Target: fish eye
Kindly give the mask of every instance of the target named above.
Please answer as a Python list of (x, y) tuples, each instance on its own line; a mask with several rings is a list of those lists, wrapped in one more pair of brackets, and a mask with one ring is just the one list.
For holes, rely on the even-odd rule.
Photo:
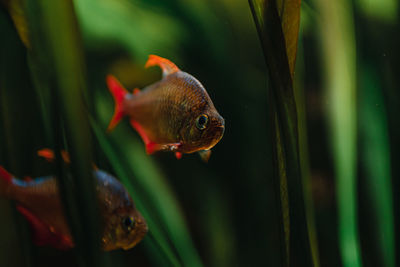
[(135, 225), (135, 221), (133, 217), (131, 216), (127, 216), (122, 219), (122, 224), (124, 228), (128, 231), (131, 231)]
[(206, 128), (208, 120), (208, 116), (205, 114), (201, 114), (203, 115), (198, 116), (196, 120), (196, 127), (200, 130), (204, 130)]

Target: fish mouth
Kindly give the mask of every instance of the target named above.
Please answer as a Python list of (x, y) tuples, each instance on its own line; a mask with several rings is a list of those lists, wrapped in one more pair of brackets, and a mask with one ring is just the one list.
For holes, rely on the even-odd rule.
[(146, 235), (148, 231), (148, 227), (144, 220), (140, 222), (139, 227), (140, 227), (137, 231), (136, 235), (135, 233), (135, 238), (133, 242), (127, 245), (123, 246), (122, 247), (123, 250), (128, 250), (135, 246), (143, 240), (143, 239)]
[(215, 134), (213, 138), (212, 138), (209, 146), (202, 148), (202, 150), (208, 150), (214, 147), (222, 138), (224, 134), (225, 128), (224, 124), (220, 124), (220, 125), (215, 126)]
[(218, 124), (217, 128), (222, 128), (222, 133), (221, 131), (220, 140), (224, 134), (225, 129), (225, 125), (223, 124), (219, 125)]

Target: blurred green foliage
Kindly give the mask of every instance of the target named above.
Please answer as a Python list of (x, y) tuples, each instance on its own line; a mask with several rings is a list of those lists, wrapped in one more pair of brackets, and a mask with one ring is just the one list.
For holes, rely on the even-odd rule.
[[(274, 135), (271, 129), (271, 104), (280, 105), (279, 100), (269, 98), (273, 83), (268, 84), (267, 68), (253, 18), (247, 1), (153, 0), (78, 0), (64, 2), (74, 8), (60, 8), (61, 3), (43, 0), (21, 2), (26, 13), (32, 47), (28, 50), (21, 41), (7, 9), (0, 6), (0, 31), (3, 37), (0, 46), (0, 163), (17, 176), (39, 176), (57, 172), (64, 189), (64, 199), (74, 233), (81, 237), (77, 249), (67, 252), (32, 245), (29, 229), (24, 219), (16, 213), (10, 201), (1, 199), (0, 266), (88, 266), (98, 258), (106, 266), (286, 266), (287, 259), (282, 258), (282, 218), (280, 193), (275, 182), (277, 166), (274, 160)], [(315, 216), (307, 216), (308, 233), (304, 232), (304, 225), (291, 222), (292, 229), (303, 235), (309, 234), (312, 243), (318, 245), (316, 260), (323, 266), (393, 266), (399, 264), (400, 233), (395, 226), (400, 224), (400, 169), (396, 163), (400, 161), (400, 99), (397, 65), (400, 61), (399, 6), (396, 1), (333, 1), (328, 11), (324, 0), (302, 1), (300, 32), (294, 90), (299, 120), (299, 148), (303, 188), (295, 188), (312, 204), (306, 209)], [(105, 130), (113, 112), (113, 101), (104, 82), (105, 74), (112, 73), (129, 89), (141, 88), (160, 79), (162, 73), (155, 68), (145, 70), (144, 65), (148, 54), (156, 54), (170, 59), (183, 70), (192, 74), (204, 84), (217, 108), (226, 121), (226, 134), (215, 148), (208, 164), (201, 162), (197, 155), (185, 155), (179, 162), (170, 152), (147, 156), (140, 138), (125, 119), (110, 135)], [(98, 226), (95, 212), (82, 216), (92, 205), (90, 200), (91, 181), (82, 176), (92, 159), (99, 167), (116, 175), (125, 185), (148, 222), (150, 231), (142, 243), (129, 251), (99, 252), (93, 244), (97, 237), (87, 227)], [(78, 191), (70, 191), (62, 179), (64, 170), (58, 166), (48, 165), (36, 156), (36, 151), (42, 147), (67, 148), (76, 162), (72, 167)], [(305, 266), (299, 255), (289, 261), (292, 266)], [(76, 205), (78, 200), (85, 201), (85, 206)], [(301, 207), (305, 203), (298, 203), (290, 208)]]

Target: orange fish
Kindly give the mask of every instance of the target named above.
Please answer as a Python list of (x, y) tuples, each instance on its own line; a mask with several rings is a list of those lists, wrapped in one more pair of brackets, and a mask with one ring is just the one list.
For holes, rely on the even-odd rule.
[(145, 67), (159, 65), (163, 72), (163, 78), (159, 81), (146, 87), (142, 90), (135, 88), (131, 94), (120, 84), (114, 76), (108, 75), (106, 81), (116, 103), (113, 117), (107, 129), (112, 130), (124, 116), (129, 116), (131, 125), (139, 134), (145, 144), (147, 153), (151, 154), (157, 151), (173, 151), (178, 159), (185, 153), (191, 153), (199, 151), (203, 159), (207, 159), (210, 155), (210, 149), (218, 143), (224, 134), (225, 124), (224, 120), (217, 111), (203, 85), (191, 75), (180, 70), (175, 64), (168, 60), (154, 55), (150, 55)]
[[(56, 179), (54, 176), (50, 176), (33, 179), (28, 178), (24, 180), (17, 179), (0, 165), (0, 196), (14, 200), (17, 204), (17, 210), (27, 219), (31, 226), (33, 234), (33, 240), (35, 244), (40, 246), (47, 245), (59, 249), (66, 250), (74, 247), (73, 239), (65, 217)], [(126, 250), (134, 246), (143, 239), (148, 230), (147, 225), (143, 217), (136, 209), (132, 199), (122, 184), (113, 176), (101, 170), (95, 169), (93, 174), (97, 180), (97, 185), (96, 189), (98, 196), (98, 201), (100, 212), (103, 222), (101, 245), (103, 250), (108, 251), (121, 248)], [(43, 150), (38, 153), (49, 160), (53, 155), (48, 150)]]

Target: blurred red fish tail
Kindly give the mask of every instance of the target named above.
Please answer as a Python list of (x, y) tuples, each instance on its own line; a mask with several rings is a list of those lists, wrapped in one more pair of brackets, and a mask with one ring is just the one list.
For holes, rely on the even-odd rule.
[(146, 68), (153, 66), (159, 65), (161, 68), (163, 72), (163, 76), (165, 76), (179, 71), (179, 68), (173, 63), (169, 60), (155, 55), (149, 55), (149, 57), (147, 62), (145, 65)]
[(106, 79), (108, 87), (115, 101), (115, 108), (114, 113), (107, 130), (110, 131), (117, 125), (124, 115), (123, 104), (126, 94), (128, 94), (127, 90), (123, 87), (113, 75), (108, 75)]
[(1, 166), (0, 167), (0, 195), (4, 195), (8, 187), (8, 185), (12, 182), (12, 178), (13, 176)]

